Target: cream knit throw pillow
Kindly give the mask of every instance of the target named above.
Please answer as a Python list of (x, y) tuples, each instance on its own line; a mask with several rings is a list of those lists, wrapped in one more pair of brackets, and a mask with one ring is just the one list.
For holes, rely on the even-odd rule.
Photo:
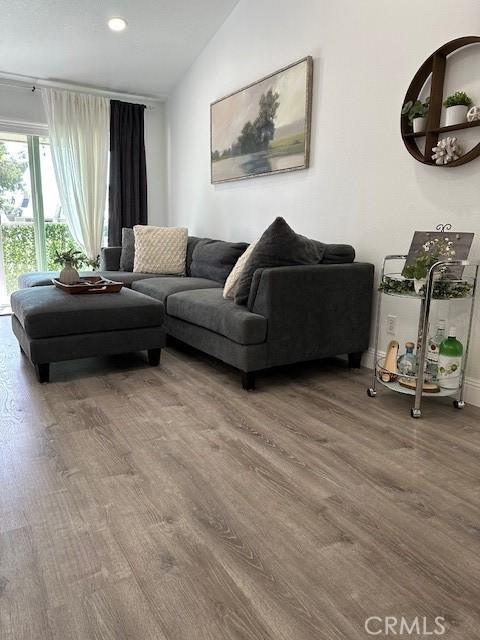
[(236, 262), (225, 283), (223, 293), (223, 298), (234, 298), (235, 289), (243, 269), (255, 246), (257, 241), (253, 241), (249, 246)]
[(156, 273), (170, 275), (185, 275), (188, 228), (160, 227), (141, 225), (135, 225), (134, 229), (135, 243), (134, 272), (149, 273)]

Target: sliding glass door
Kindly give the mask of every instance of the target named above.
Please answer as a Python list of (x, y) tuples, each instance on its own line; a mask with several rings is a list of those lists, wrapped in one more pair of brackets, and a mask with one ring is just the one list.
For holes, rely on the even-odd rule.
[(55, 270), (54, 258), (56, 251), (63, 251), (76, 245), (71, 236), (63, 216), (55, 180), (48, 138), (38, 136), (0, 132), (0, 309), (7, 307), (9, 294), (17, 288), (17, 278), (20, 273), (38, 270)]

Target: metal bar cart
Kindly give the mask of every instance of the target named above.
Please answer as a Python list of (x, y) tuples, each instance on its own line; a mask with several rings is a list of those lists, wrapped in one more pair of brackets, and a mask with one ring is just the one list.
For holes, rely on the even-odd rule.
[[(458, 389), (443, 389), (438, 393), (428, 396), (456, 396), (453, 402), (454, 408), (461, 409), (465, 406), (464, 397), (465, 374), (468, 358), (470, 339), (473, 321), (475, 294), (480, 263), (464, 260), (451, 260), (436, 262), (429, 270), (423, 290), (418, 294), (411, 293), (407, 294), (383, 290), (379, 292), (377, 305), (374, 356), (374, 365), (372, 381), (372, 385), (366, 392), (371, 397), (375, 397), (377, 393), (377, 384), (380, 383), (391, 390), (414, 395), (414, 405), (411, 409), (411, 416), (419, 419), (422, 415), (421, 407), (425, 381), (424, 377), (430, 316), (432, 301), (436, 299), (450, 300), (470, 298), (468, 325)], [(420, 300), (417, 343), (417, 374), (410, 377), (415, 378), (415, 389), (406, 389), (395, 383), (387, 383), (382, 380), (381, 371), (385, 371), (384, 366), (384, 360), (379, 355), (378, 347), (380, 331), (382, 300), (384, 295), (391, 295)], [(440, 298), (435, 298), (435, 285), (437, 281), (437, 277), (445, 268), (456, 267), (472, 267), (473, 273), (469, 279), (461, 280), (469, 286), (466, 295), (444, 296)], [(387, 273), (386, 269), (389, 262), (396, 260), (406, 260), (407, 255), (389, 255), (384, 258), (381, 275), (381, 284), (385, 283), (385, 278), (399, 277), (399, 274)], [(397, 371), (390, 373), (399, 375)]]

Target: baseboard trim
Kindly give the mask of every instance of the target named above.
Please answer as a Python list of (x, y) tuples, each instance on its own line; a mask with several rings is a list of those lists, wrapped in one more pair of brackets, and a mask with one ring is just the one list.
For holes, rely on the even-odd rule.
[[(467, 376), (465, 386), (465, 401), (470, 404), (480, 407), (480, 379), (469, 377)], [(362, 365), (373, 370), (374, 366), (374, 349), (370, 348), (364, 355), (362, 359)], [(379, 357), (385, 357), (385, 352), (379, 351)]]

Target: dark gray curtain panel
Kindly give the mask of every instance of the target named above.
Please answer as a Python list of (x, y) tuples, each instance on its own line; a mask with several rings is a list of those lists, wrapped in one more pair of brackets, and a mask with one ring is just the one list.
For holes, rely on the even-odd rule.
[(147, 188), (144, 131), (144, 115), (145, 105), (128, 103), (111, 99), (110, 130), (110, 159), (108, 246), (120, 246), (122, 238), (122, 227), (130, 228), (137, 224), (147, 224)]

